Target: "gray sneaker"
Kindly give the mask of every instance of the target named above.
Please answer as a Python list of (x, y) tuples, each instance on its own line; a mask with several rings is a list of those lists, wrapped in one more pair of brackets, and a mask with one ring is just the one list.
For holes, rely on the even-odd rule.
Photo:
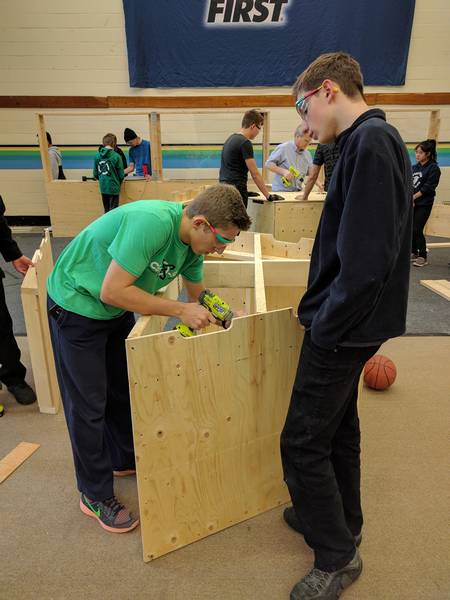
[(413, 253), (412, 252), (410, 258), (411, 262), (415, 261), (418, 257), (418, 255)]
[(343, 590), (349, 586), (360, 576), (362, 569), (362, 561), (357, 549), (354, 557), (346, 566), (339, 570), (332, 572), (327, 572), (314, 568), (301, 580), (295, 586), (292, 590), (290, 596), (290, 600), (337, 600), (340, 596)]
[(418, 257), (413, 263), (413, 266), (419, 267), (423, 267), (427, 265), (428, 265), (428, 263), (426, 259), (422, 257)]

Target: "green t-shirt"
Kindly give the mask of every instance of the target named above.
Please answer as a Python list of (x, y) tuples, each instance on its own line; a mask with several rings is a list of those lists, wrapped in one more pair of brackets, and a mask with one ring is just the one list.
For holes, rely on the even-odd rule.
[(183, 209), (181, 204), (157, 200), (143, 200), (126, 204), (107, 213), (90, 224), (71, 241), (59, 257), (48, 279), (47, 287), (50, 297), (64, 309), (91, 318), (103, 320), (117, 317), (124, 313), (122, 309), (103, 303), (100, 299), (100, 291), (107, 270), (113, 258), (124, 270), (137, 277), (134, 285), (150, 293), (154, 293), (171, 282), (179, 273), (192, 282), (201, 282), (203, 275), (203, 256), (196, 256), (191, 248), (179, 239), (179, 230)]

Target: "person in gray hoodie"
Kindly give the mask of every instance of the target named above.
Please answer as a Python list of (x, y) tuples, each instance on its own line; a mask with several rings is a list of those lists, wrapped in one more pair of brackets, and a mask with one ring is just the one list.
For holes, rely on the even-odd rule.
[(49, 132), (46, 132), (47, 141), (48, 145), (48, 151), (53, 179), (58, 179), (62, 180), (66, 179), (63, 169), (62, 164), (62, 156), (60, 151), (57, 146), (53, 145), (51, 136)]

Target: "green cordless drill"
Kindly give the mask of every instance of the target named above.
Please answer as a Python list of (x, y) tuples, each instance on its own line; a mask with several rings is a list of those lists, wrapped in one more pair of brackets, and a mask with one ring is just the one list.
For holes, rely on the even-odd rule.
[[(228, 304), (215, 294), (208, 289), (204, 289), (199, 296), (198, 300), (201, 305), (205, 308), (222, 324), (223, 328), (227, 329), (231, 324), (233, 313)], [(175, 328), (185, 337), (191, 337), (195, 335), (195, 333), (190, 327), (180, 322)]]

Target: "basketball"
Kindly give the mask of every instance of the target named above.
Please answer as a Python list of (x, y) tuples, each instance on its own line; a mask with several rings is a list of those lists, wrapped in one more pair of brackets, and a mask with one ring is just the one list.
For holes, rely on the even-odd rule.
[(364, 370), (364, 382), (369, 388), (377, 390), (384, 390), (391, 386), (395, 381), (397, 372), (395, 365), (392, 360), (385, 356), (377, 354), (370, 359), (366, 364)]

